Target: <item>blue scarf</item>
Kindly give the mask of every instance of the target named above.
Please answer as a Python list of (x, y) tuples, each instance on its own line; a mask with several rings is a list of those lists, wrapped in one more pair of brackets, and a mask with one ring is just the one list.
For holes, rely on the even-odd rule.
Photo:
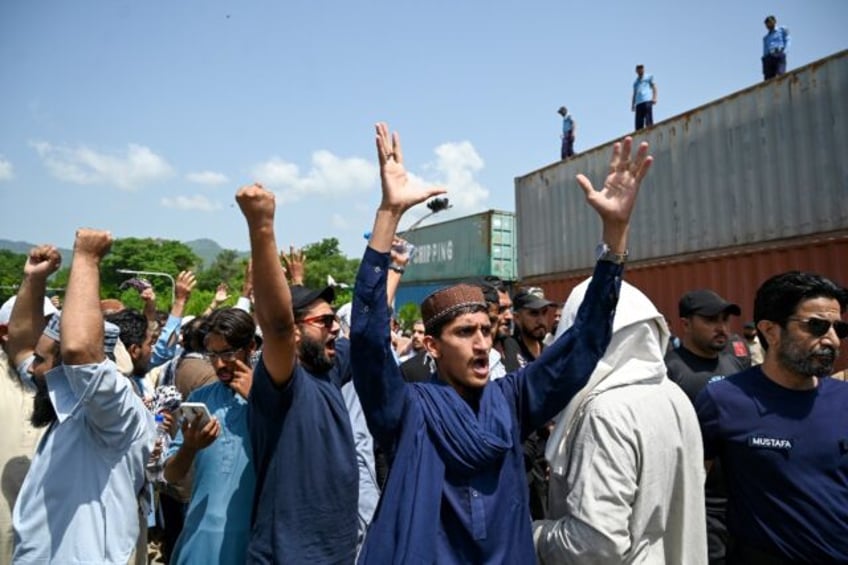
[(399, 451), (389, 474), (386, 488), (360, 554), (359, 563), (390, 564), (431, 564), (437, 562), (436, 543), (446, 469), (453, 474), (472, 476), (500, 462), (513, 445), (511, 429), (513, 425), (510, 407), (499, 386), (486, 385), (481, 395), (478, 415), (450, 385), (435, 381), (427, 383), (415, 383), (408, 386), (409, 401), (419, 405), (426, 425), (413, 433), (412, 446), (407, 441), (398, 446)]

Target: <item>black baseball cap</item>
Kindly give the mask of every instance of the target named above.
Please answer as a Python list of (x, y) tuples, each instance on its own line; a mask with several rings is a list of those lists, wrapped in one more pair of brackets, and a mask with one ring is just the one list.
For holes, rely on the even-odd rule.
[(538, 310), (556, 304), (551, 301), (525, 290), (521, 290), (512, 297), (514, 311), (515, 310), (526, 309)]
[(691, 315), (713, 316), (726, 312), (737, 316), (741, 315), (741, 308), (736, 304), (728, 302), (712, 290), (704, 289), (687, 292), (681, 299), (679, 303), (679, 316), (683, 318), (693, 316)]
[(290, 291), (292, 299), (292, 307), (295, 312), (304, 309), (314, 302), (319, 299), (324, 299), (327, 303), (331, 305), (335, 297), (334, 287), (330, 286), (318, 290), (312, 289), (302, 286), (291, 286)]

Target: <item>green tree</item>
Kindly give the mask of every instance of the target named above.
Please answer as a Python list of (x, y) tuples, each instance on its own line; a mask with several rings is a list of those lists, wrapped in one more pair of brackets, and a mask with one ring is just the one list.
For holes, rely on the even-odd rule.
[(17, 253), (7, 250), (0, 250), (0, 304), (15, 294), (23, 276), (23, 268), (27, 258), (26, 254)]
[(241, 256), (238, 251), (225, 249), (220, 252), (209, 267), (197, 274), (198, 288), (204, 290), (209, 290), (213, 292), (221, 282), (226, 283), (230, 288), (236, 292), (240, 292), (243, 281), (245, 266), (248, 260)]
[(421, 319), (420, 307), (414, 303), (408, 302), (401, 306), (398, 312), (398, 318), (403, 330), (412, 330), (415, 321)]
[(359, 259), (350, 259), (343, 255), (339, 248), (339, 241), (335, 238), (326, 238), (319, 242), (306, 245), (303, 249), (306, 259), (304, 284), (310, 288), (322, 288), (328, 285), (328, 274), (337, 283), (335, 304), (340, 305), (352, 300), (352, 289), (359, 263)]
[[(194, 270), (200, 263), (199, 257), (187, 246), (181, 242), (148, 238), (122, 238), (114, 240), (110, 253), (106, 255), (101, 264), (101, 293), (105, 297), (125, 299), (127, 306), (139, 307), (141, 301), (136, 302), (134, 293), (125, 293), (119, 288), (121, 283), (137, 275), (123, 273), (119, 273), (118, 269), (137, 271), (160, 272), (175, 277), (182, 270)], [(157, 296), (157, 307), (162, 310), (170, 310), (172, 286), (168, 278), (160, 276), (145, 276), (152, 284)]]

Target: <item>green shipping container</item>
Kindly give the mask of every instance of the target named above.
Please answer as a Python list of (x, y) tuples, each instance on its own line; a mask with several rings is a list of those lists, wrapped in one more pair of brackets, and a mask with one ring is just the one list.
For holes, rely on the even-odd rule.
[(515, 281), (517, 273), (515, 213), (510, 212), (491, 210), (485, 212), (423, 227), (399, 235), (417, 247), (412, 263), (407, 267), (402, 283), (466, 279), (490, 275), (495, 275), (506, 281)]

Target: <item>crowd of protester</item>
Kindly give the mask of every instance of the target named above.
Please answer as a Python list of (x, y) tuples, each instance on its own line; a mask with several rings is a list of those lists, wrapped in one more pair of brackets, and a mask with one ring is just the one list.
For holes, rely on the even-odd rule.
[(832, 376), (841, 338), (848, 337), (846, 289), (816, 274), (791, 272), (774, 276), (761, 285), (744, 338), (731, 334), (729, 320), (742, 310), (708, 289), (694, 289), (679, 299), (682, 335), (674, 339), (663, 316), (643, 293), (623, 280), (632, 211), (643, 179), (653, 164), (646, 143), (634, 149), (629, 137), (616, 145), (600, 190), (581, 174), (577, 181), (603, 226), (595, 272), (560, 305), (536, 288), (511, 288), (493, 276), (446, 287), (425, 298), (408, 337), (402, 335), (393, 314), (394, 296), (410, 257), (395, 234), (405, 210), (445, 191), (408, 184), (399, 137), (378, 123), (376, 137), (383, 196), (357, 276), (352, 303), (336, 306), (334, 287), (311, 289), (302, 285), (307, 262), (297, 250), (279, 252), (274, 225), (275, 195), (256, 183), (235, 194), (250, 236), (250, 259), (237, 306), (221, 307), (228, 290), (222, 286), (202, 316), (183, 316), (196, 279), (189, 271), (178, 274), (170, 313), (157, 314), (152, 289), (139, 289), (147, 307), (137, 312), (114, 300), (100, 300), (99, 264), (112, 242), (107, 231), (79, 229), (62, 311), (45, 297), (47, 279), (61, 267), (58, 249), (46, 244), (30, 250), (18, 294), (0, 308), (3, 441), (0, 453), (5, 508), (0, 508), (0, 563), (510, 563), (848, 563), (848, 385)]

